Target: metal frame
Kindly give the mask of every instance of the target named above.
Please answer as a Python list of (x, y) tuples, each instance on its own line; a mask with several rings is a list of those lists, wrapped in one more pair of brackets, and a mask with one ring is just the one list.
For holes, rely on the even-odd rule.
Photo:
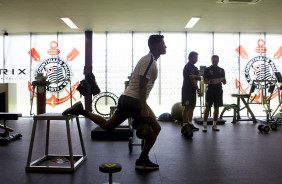
[[(255, 86), (254, 81), (249, 92), (249, 94), (231, 94), (231, 96), (237, 98), (237, 104), (232, 104), (228, 105), (226, 104), (225, 103), (224, 108), (221, 113), (219, 118), (222, 118), (225, 111), (228, 110), (233, 109), (233, 119), (231, 123), (235, 123), (238, 121), (253, 121), (253, 123), (257, 123), (257, 120), (254, 115), (249, 105), (250, 104), (255, 104), (253, 101), (255, 97), (252, 97), (251, 95), (254, 91), (255, 90)], [(247, 113), (251, 115), (251, 117), (246, 119), (242, 119), (240, 115), (240, 111), (246, 108), (247, 109)], [(244, 107), (240, 108), (240, 101), (242, 101), (244, 105)]]

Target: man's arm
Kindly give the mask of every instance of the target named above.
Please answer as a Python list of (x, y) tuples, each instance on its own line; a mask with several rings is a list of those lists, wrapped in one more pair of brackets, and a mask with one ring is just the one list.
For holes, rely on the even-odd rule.
[(209, 79), (205, 78), (203, 79), (205, 80), (203, 80), (205, 84), (210, 84), (210, 83)]
[(192, 77), (194, 80), (199, 80), (200, 82), (201, 78), (201, 77), (202, 76), (193, 74), (189, 76), (191, 80)]
[(217, 84), (223, 82), (221, 83), (226, 84), (226, 80), (225, 77), (220, 77), (222, 78), (218, 78), (209, 80), (206, 78), (204, 78), (204, 83), (207, 84)]
[(222, 81), (224, 85), (226, 84), (225, 71), (223, 68), (223, 77), (224, 77), (223, 81)]
[(202, 79), (201, 78), (199, 75), (197, 75), (191, 74), (193, 75), (189, 75), (189, 77), (191, 81), (193, 86), (198, 90), (199, 88), (197, 84), (197, 81)]
[(207, 67), (204, 71), (203, 80), (204, 84), (209, 84), (212, 82), (209, 80), (208, 69)]
[(147, 77), (141, 76), (140, 77), (140, 81), (139, 86), (140, 92), (139, 90), (140, 95), (141, 109), (141, 115), (142, 117), (146, 117), (148, 116), (147, 105), (146, 100), (147, 86), (149, 79), (145, 78)]

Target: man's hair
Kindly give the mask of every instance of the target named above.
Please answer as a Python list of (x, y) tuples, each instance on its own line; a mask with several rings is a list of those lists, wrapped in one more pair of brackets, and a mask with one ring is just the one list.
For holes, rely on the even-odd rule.
[(163, 40), (164, 36), (162, 35), (151, 35), (148, 40), (148, 45), (150, 49), (152, 49), (155, 43), (159, 43)]
[(211, 58), (211, 59), (218, 58), (219, 60), (219, 56), (217, 55), (213, 55)]
[(189, 53), (188, 58), (189, 60), (195, 56), (199, 55), (198, 54), (197, 52), (193, 51)]

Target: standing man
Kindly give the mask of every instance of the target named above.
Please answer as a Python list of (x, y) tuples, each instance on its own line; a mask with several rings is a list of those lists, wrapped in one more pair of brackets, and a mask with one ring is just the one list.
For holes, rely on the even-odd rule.
[(100, 116), (84, 110), (82, 103), (78, 102), (71, 107), (65, 110), (62, 114), (64, 115), (71, 114), (78, 115), (82, 115), (88, 118), (101, 127), (107, 131), (112, 131), (118, 126), (122, 123), (128, 118), (132, 117), (134, 119), (140, 117), (149, 117), (150, 119), (151, 125), (153, 132), (151, 136), (146, 139), (143, 149), (140, 156), (136, 161), (135, 168), (138, 169), (158, 169), (159, 165), (154, 163), (150, 161), (149, 157), (149, 153), (154, 144), (161, 129), (155, 115), (150, 107), (148, 106), (146, 101), (149, 96), (150, 92), (153, 87), (158, 75), (157, 63), (157, 59), (162, 55), (166, 53), (166, 47), (163, 35), (151, 35), (148, 40), (148, 45), (150, 50), (149, 53), (142, 57), (137, 64), (131, 76), (129, 84), (124, 93), (119, 98), (116, 111), (111, 118), (107, 120)]
[(183, 122), (187, 122), (192, 125), (192, 130), (197, 131), (200, 129), (193, 125), (192, 121), (194, 109), (196, 105), (197, 97), (196, 98), (196, 93), (197, 91), (198, 95), (200, 94), (200, 90), (197, 83), (198, 80), (201, 80), (198, 69), (195, 65), (195, 64), (198, 60), (198, 53), (193, 51), (191, 53), (190, 51), (188, 58), (188, 62), (185, 66), (183, 70), (183, 75), (182, 96), (182, 106), (184, 106), (184, 108), (182, 114)]
[(220, 131), (217, 127), (217, 122), (219, 111), (219, 106), (220, 108), (223, 104), (223, 96), (222, 83), (226, 85), (225, 73), (224, 69), (219, 67), (218, 66), (219, 60), (219, 56), (215, 55), (214, 54), (211, 58), (212, 65), (204, 70), (204, 83), (207, 84), (206, 100), (205, 105), (206, 107), (204, 112), (203, 127), (202, 131), (207, 133), (207, 122), (208, 116), (212, 106), (214, 105), (214, 109), (213, 120), (212, 130), (216, 131)]

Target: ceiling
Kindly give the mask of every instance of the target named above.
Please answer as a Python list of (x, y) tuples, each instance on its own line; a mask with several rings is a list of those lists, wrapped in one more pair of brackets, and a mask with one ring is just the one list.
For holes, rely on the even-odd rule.
[[(282, 33), (282, 25), (281, 21), (282, 13), (282, 0), (263, 0), (255, 5), (245, 4), (221, 4), (215, 2), (218, 0), (47, 0), (0, 0), (0, 28), (1, 34), (5, 32), (12, 34), (37, 33), (52, 33), (56, 32), (67, 33), (81, 33), (87, 30), (91, 30), (94, 32), (132, 32), (155, 32), (159, 31), (166, 32), (181, 32), (185, 31), (192, 32), (233, 32), (256, 33), (260, 32), (275, 33)], [(68, 17), (73, 20), (79, 28), (78, 30), (70, 30), (59, 18), (62, 17)], [(202, 17), (193, 29), (187, 29), (184, 28), (188, 20), (193, 16)]]

